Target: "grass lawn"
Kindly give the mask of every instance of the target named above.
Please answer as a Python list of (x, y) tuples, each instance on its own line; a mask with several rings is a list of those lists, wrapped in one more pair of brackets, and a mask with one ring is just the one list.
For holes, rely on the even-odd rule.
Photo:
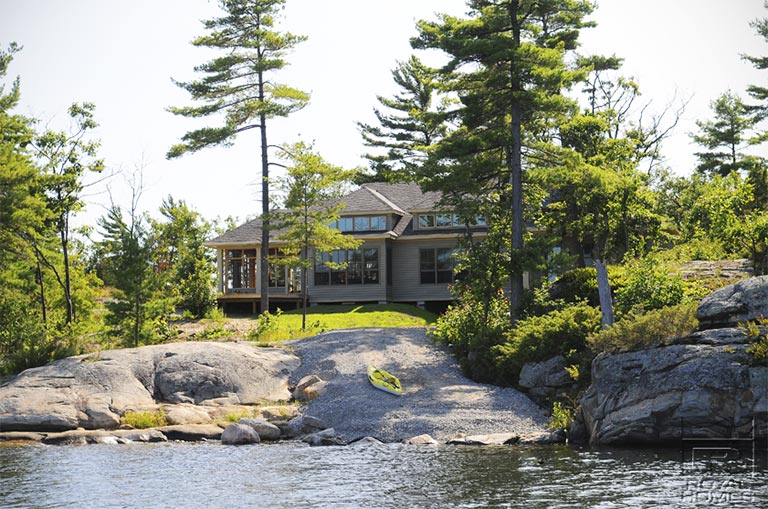
[(194, 323), (195, 330), (193, 336), (197, 338), (210, 340), (232, 338), (245, 338), (266, 346), (282, 341), (315, 335), (319, 333), (331, 330), (371, 327), (393, 328), (398, 327), (425, 327), (435, 323), (437, 315), (410, 305), (400, 304), (371, 304), (367, 305), (324, 305), (312, 307), (307, 310), (306, 330), (301, 330), (302, 310), (293, 310), (268, 315), (250, 316), (230, 316), (202, 320)]
[(386, 328), (403, 327), (426, 327), (436, 321), (437, 315), (410, 305), (400, 304), (371, 304), (367, 305), (351, 305), (319, 306), (308, 308), (306, 321), (307, 330), (301, 331), (302, 315), (302, 310), (293, 310), (284, 312), (279, 315), (272, 315), (270, 326), (265, 326), (263, 332), (256, 334), (259, 319), (263, 322), (263, 318), (254, 318), (254, 328), (248, 337), (260, 342), (273, 342), (304, 337), (331, 330), (371, 327), (382, 327)]

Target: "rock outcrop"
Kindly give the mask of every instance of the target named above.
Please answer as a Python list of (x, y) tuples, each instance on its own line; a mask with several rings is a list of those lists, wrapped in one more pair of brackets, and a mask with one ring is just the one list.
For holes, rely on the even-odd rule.
[[(753, 365), (753, 356), (747, 351), (752, 340), (739, 327), (730, 327), (700, 331), (656, 348), (612, 355), (600, 354), (592, 363), (592, 383), (582, 399), (572, 438), (584, 433), (592, 444), (606, 445), (679, 443), (681, 438), (729, 438), (766, 435), (768, 427), (768, 366)], [(705, 327), (754, 319), (768, 312), (768, 276), (746, 280), (714, 292), (702, 301), (697, 313)]]
[(544, 407), (551, 407), (551, 403), (559, 396), (570, 393), (575, 385), (566, 369), (565, 359), (561, 354), (542, 362), (524, 364), (520, 372), (518, 385), (535, 401)]
[[(85, 355), (67, 358), (42, 367), (27, 370), (0, 388), (0, 431), (66, 431), (81, 427), (87, 429), (113, 429), (119, 426), (124, 412), (156, 408), (163, 403), (180, 404), (196, 414), (192, 421), (207, 422), (202, 413), (188, 407), (195, 405), (209, 406), (226, 405), (253, 405), (263, 402), (289, 399), (288, 376), (299, 364), (299, 358), (283, 350), (256, 348), (245, 344), (229, 343), (195, 342), (150, 346), (133, 349), (113, 350), (96, 355)], [(187, 422), (191, 417), (181, 417), (175, 410), (168, 412), (176, 422)]]
[(702, 329), (710, 329), (736, 326), (740, 323), (762, 317), (768, 317), (768, 275), (746, 279), (720, 289), (705, 297), (701, 302), (697, 310), (697, 318)]

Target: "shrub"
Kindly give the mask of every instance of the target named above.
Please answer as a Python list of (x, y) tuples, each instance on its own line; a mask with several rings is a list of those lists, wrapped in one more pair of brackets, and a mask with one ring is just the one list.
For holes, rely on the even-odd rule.
[[(585, 302), (592, 306), (599, 306), (599, 299), (596, 270), (593, 266), (586, 268), (578, 268), (570, 270), (564, 273), (553, 282), (549, 289), (549, 298), (554, 301), (561, 300), (567, 303), (576, 304), (576, 303)], [(621, 267), (611, 266), (608, 268), (609, 278), (613, 292), (622, 286), (622, 277), (623, 273)]]
[(38, 315), (31, 313), (23, 299), (9, 297), (0, 297), (0, 374), (16, 374), (26, 369), (44, 365), (54, 360), (75, 354), (74, 334), (69, 330), (65, 330), (61, 338), (54, 337), (49, 332)]
[(647, 310), (659, 309), (664, 307), (673, 306), (681, 303), (685, 293), (684, 284), (681, 276), (670, 274), (670, 270), (667, 265), (652, 257), (648, 257), (638, 261), (629, 263), (626, 268), (622, 286), (615, 291), (615, 303), (616, 311), (620, 314), (625, 314), (637, 307)]
[[(578, 304), (541, 316), (527, 318), (518, 322), (517, 327), (506, 334), (504, 343), (493, 348), (498, 372), (498, 382), (507, 385), (517, 384), (522, 366), (528, 362), (539, 362), (557, 355), (564, 355), (567, 359), (587, 364), (588, 360), (579, 354), (586, 352), (586, 340), (589, 335), (600, 329), (601, 315), (599, 310), (585, 304)], [(585, 370), (589, 366), (582, 366)]]
[(614, 353), (633, 351), (651, 347), (664, 342), (672, 338), (685, 336), (695, 331), (698, 325), (695, 315), (698, 304), (694, 302), (690, 302), (647, 312), (643, 314), (637, 314), (631, 313), (615, 323), (612, 328), (600, 331), (590, 335), (587, 341), (590, 348), (596, 355), (603, 352)]
[(435, 326), (430, 331), (430, 336), (434, 341), (450, 346), (465, 373), (475, 380), (485, 382), (494, 381), (496, 368), (492, 348), (503, 341), (503, 334), (509, 327), (509, 301), (500, 293), (490, 300), (486, 307), (467, 293), (460, 304), (450, 306), (446, 312), (438, 318)]
[(751, 355), (751, 365), (756, 366), (768, 366), (768, 333), (766, 327), (768, 327), (768, 318), (763, 318), (748, 322), (742, 325), (742, 329), (751, 341), (751, 345), (746, 349), (747, 353)]
[(571, 406), (567, 406), (558, 400), (553, 403), (552, 413), (549, 424), (550, 428), (557, 430), (568, 430), (573, 422), (574, 414), (574, 410)]
[(136, 429), (142, 429), (166, 426), (167, 424), (167, 419), (164, 411), (162, 408), (155, 412), (146, 411), (134, 412), (126, 412), (123, 417), (123, 423), (128, 425)]
[(248, 332), (247, 337), (250, 340), (256, 340), (267, 333), (278, 330), (279, 324), (279, 320), (282, 314), (282, 310), (278, 308), (275, 314), (273, 315), (266, 311), (261, 314), (256, 321), (256, 325)]

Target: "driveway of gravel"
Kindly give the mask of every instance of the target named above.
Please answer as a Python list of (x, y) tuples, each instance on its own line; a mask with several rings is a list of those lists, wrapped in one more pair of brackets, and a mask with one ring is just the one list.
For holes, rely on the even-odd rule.
[[(544, 431), (547, 420), (546, 413), (525, 395), (515, 389), (479, 384), (464, 376), (457, 363), (445, 348), (432, 342), (422, 328), (397, 328), (393, 329), (363, 329), (335, 331), (287, 343), (301, 359), (302, 365), (291, 374), (293, 385), (304, 376), (314, 374), (329, 382), (327, 393), (309, 403), (305, 413), (320, 418), (348, 441), (370, 435), (386, 442), (396, 441), (427, 433), (439, 440), (446, 440), (460, 434), (515, 433), (520, 434)], [(374, 365), (398, 376), (403, 386), (403, 395), (398, 397), (376, 389), (367, 381), (367, 365)]]

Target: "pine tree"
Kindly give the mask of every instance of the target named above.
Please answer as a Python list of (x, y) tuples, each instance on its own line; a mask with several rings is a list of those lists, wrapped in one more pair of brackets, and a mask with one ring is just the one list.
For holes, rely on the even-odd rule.
[(393, 79), (399, 88), (398, 94), (391, 98), (376, 96), (382, 108), (375, 108), (374, 113), (377, 119), (377, 125), (358, 123), (365, 145), (375, 149), (383, 149), (384, 153), (370, 153), (366, 155), (374, 172), (371, 176), (365, 175), (366, 181), (411, 181), (417, 178), (417, 170), (424, 164), (432, 147), (444, 137), (447, 131), (444, 114), (448, 104), (447, 100), (438, 98), (438, 84), (435, 78), (436, 71), (424, 65), (415, 55), (406, 62), (400, 63), (392, 73)]
[(735, 171), (749, 171), (752, 166), (758, 163), (755, 157), (744, 154), (744, 150), (750, 143), (751, 133), (755, 120), (748, 113), (748, 108), (738, 96), (729, 91), (723, 94), (710, 104), (715, 119), (695, 122), (699, 129), (699, 133), (690, 135), (694, 141), (708, 150), (704, 152), (696, 152), (699, 162), (696, 169), (699, 173), (709, 176), (718, 175), (725, 176)]
[(436, 149), (432, 164), (425, 169), (423, 182), (459, 202), (470, 196), (497, 196), (498, 205), (511, 213), (508, 272), (511, 284), (511, 321), (514, 325), (523, 289), (525, 221), (523, 215), (523, 184), (524, 144), (530, 150), (550, 128), (550, 120), (574, 109), (575, 104), (561, 93), (584, 74), (579, 70), (569, 69), (565, 63), (566, 51), (575, 49), (580, 28), (591, 25), (583, 20), (593, 9), (592, 2), (577, 0), (469, 0), (470, 18), (464, 19), (443, 15), (438, 22), (422, 22), (418, 24), (419, 36), (412, 41), (415, 48), (430, 48), (443, 50), (451, 60), (440, 70), (441, 88), (460, 97), (460, 105), (447, 115), (459, 125)]
[(286, 0), (220, 0), (224, 16), (203, 22), (208, 34), (194, 39), (192, 45), (221, 50), (224, 54), (194, 68), (205, 75), (201, 79), (189, 82), (175, 82), (178, 86), (189, 92), (193, 100), (203, 102), (201, 106), (168, 108), (172, 113), (188, 117), (202, 117), (224, 113), (224, 124), (218, 127), (206, 127), (188, 132), (182, 138), (182, 143), (172, 146), (167, 155), (170, 159), (211, 146), (232, 144), (239, 133), (256, 128), (260, 130), (261, 164), (262, 234), (260, 263), (261, 285), (261, 310), (269, 310), (268, 277), (268, 253), (270, 226), (269, 158), (267, 136), (267, 119), (287, 116), (305, 106), (309, 98), (306, 93), (275, 81), (271, 76), (285, 66), (284, 54), (306, 38), (288, 33), (281, 33), (274, 29), (277, 17)]

